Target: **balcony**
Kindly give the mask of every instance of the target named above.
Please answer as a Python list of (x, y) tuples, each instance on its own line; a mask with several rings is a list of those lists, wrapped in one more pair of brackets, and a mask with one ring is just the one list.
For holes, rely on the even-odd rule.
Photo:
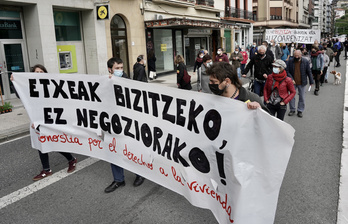
[(257, 19), (257, 18), (256, 14), (253, 14), (253, 12), (237, 8), (231, 7), (226, 6), (225, 9), (225, 17), (229, 17), (236, 18), (244, 19), (256, 21)]
[(178, 7), (191, 7), (195, 5), (195, 3), (194, 5), (195, 0), (152, 0), (152, 2), (162, 4), (170, 5)]
[(196, 5), (193, 7), (197, 10), (201, 10), (213, 12), (220, 12), (221, 10), (214, 8), (214, 0), (196, 0)]

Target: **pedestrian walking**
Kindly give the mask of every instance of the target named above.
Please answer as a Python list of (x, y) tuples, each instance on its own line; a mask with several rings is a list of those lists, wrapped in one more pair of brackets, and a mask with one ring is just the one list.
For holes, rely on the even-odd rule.
[(174, 62), (177, 67), (177, 85), (179, 89), (183, 89), (190, 90), (192, 89), (191, 82), (190, 78), (191, 78), (187, 71), (187, 70), (184, 59), (181, 55), (177, 55)]
[(150, 81), (152, 79), (156, 79), (157, 74), (156, 73), (156, 58), (155, 53), (153, 49), (149, 50), (149, 51), (147, 59), (148, 57), (148, 71)]
[(321, 51), (319, 51), (319, 47), (316, 45), (312, 45), (311, 54), (312, 70), (312, 74), (315, 81), (315, 89), (314, 94), (318, 96), (319, 95), (320, 83), (320, 77), (323, 73), (324, 65), (324, 59), (323, 55)]
[(148, 82), (148, 81), (145, 69), (146, 64), (146, 60), (144, 59), (144, 55), (140, 55), (137, 57), (137, 61), (133, 66), (133, 79), (136, 80), (144, 82)]
[(287, 108), (287, 104), (295, 97), (296, 91), (293, 83), (291, 78), (287, 76), (286, 68), (286, 64), (283, 60), (279, 59), (273, 63), (273, 70), (272, 74), (268, 76), (266, 82), (264, 90), (264, 100), (269, 110), (271, 115), (275, 116), (276, 115), (280, 120), (284, 120), (284, 117), (286, 113)]
[(341, 66), (340, 63), (340, 56), (341, 52), (343, 49), (343, 47), (341, 43), (337, 38), (335, 41), (335, 45), (334, 43), (333, 48), (336, 64), (335, 68), (336, 67), (340, 67)]
[(271, 43), (268, 47), (268, 51), (269, 50), (273, 53), (274, 57), (275, 60), (280, 59), (281, 59), (281, 58), (283, 54), (283, 52), (278, 45), (276, 45), (274, 38), (273, 40), (272, 38)]
[(241, 54), (242, 52), (243, 60), (241, 62), (241, 74), (244, 74), (244, 70), (248, 60), (248, 56), (249, 58), (247, 51), (246, 51), (242, 48)]
[(206, 54), (205, 56), (204, 54), (202, 66), (200, 68), (200, 72), (198, 73), (197, 80), (197, 89), (199, 92), (208, 93), (212, 93), (209, 87), (209, 77), (206, 73), (206, 70), (210, 67), (211, 67), (213, 63), (210, 55)]
[[(305, 109), (305, 89), (307, 85), (309, 79), (309, 84), (312, 85), (314, 83), (310, 66), (309, 60), (305, 59), (307, 58), (302, 57), (302, 54), (300, 50), (296, 50), (294, 53), (294, 58), (290, 60), (286, 68), (286, 70), (288, 74), (292, 79), (299, 97), (299, 99), (297, 107), (297, 116), (301, 118), (303, 117), (303, 113)], [(289, 105), (290, 107), (290, 111), (287, 115), (292, 116), (296, 113), (296, 108), (295, 104), (296, 102), (295, 97), (290, 101)]]
[(242, 76), (245, 77), (249, 70), (253, 67), (254, 69), (254, 78), (255, 76), (254, 83), (254, 91), (257, 95), (262, 96), (263, 92), (264, 85), (268, 75), (272, 73), (272, 68), (273, 58), (272, 58), (268, 55), (266, 55), (266, 50), (267, 50), (265, 46), (262, 45), (258, 47), (258, 53), (257, 57), (253, 57), (249, 62), (246, 67)]
[(344, 44), (345, 54), (344, 60), (347, 60), (347, 56), (348, 46), (348, 41), (346, 37), (343, 46)]
[(235, 48), (235, 51), (231, 53), (231, 55), (229, 59), (231, 62), (232, 60), (232, 64), (236, 70), (238, 77), (239, 78), (241, 78), (241, 61), (243, 61), (243, 57), (242, 53), (239, 52), (239, 48), (237, 45)]
[(219, 62), (223, 61), (225, 62), (229, 62), (228, 57), (223, 51), (223, 50), (220, 46), (217, 50), (217, 54), (215, 58), (215, 62)]
[(197, 56), (195, 61), (194, 66), (193, 74), (195, 74), (197, 68), (197, 71), (201, 66), (203, 62), (203, 60), (204, 52), (202, 51), (200, 51)]

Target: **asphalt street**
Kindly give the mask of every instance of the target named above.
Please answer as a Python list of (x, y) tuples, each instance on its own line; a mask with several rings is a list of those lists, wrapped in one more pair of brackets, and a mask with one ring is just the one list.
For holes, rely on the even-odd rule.
[[(210, 211), (192, 206), (185, 198), (150, 181), (145, 181), (143, 185), (136, 188), (132, 186), (135, 175), (127, 171), (125, 172), (126, 186), (108, 194), (104, 194), (104, 188), (112, 182), (110, 164), (103, 161), (98, 161), (83, 169), (79, 169), (71, 175), (57, 181), (52, 184), (0, 209), (0, 223), (106, 223), (203, 223), (218, 223)], [(344, 60), (341, 67), (335, 69), (343, 74), (341, 85), (337, 86), (333, 85), (333, 76), (329, 74), (329, 83), (325, 83), (319, 92), (319, 96), (314, 95), (314, 85), (311, 91), (306, 94), (306, 107), (303, 118), (295, 116), (290, 117), (286, 115), (285, 120), (295, 128), (295, 143), (284, 180), (281, 188), (275, 221), (276, 224), (316, 224), (336, 224), (339, 181), (339, 174), (342, 145), (342, 120), (346, 69)], [(37, 151), (31, 148), (29, 136), (0, 144), (0, 198), (33, 184), (32, 178), (40, 172), (41, 166)], [(67, 169), (67, 162), (64, 157), (57, 153), (50, 153), (51, 169), (55, 172)], [(76, 155), (79, 162), (89, 159), (83, 156)], [(330, 71), (334, 69), (331, 65)]]

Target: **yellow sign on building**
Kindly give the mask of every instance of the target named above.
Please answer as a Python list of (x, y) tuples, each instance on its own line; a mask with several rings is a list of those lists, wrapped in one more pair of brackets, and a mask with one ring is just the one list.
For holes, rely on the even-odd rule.
[(109, 15), (108, 11), (109, 7), (108, 5), (100, 5), (102, 6), (97, 6), (96, 11), (97, 9), (97, 18), (98, 20), (102, 20), (109, 19)]
[(167, 44), (161, 44), (161, 49), (162, 53), (163, 51), (167, 51)]

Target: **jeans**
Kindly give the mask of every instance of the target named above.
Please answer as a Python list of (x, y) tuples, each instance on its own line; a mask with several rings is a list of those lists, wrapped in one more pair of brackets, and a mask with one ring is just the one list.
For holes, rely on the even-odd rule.
[[(114, 164), (111, 164), (112, 174), (113, 172), (114, 181), (119, 182), (123, 182), (124, 180), (124, 170), (123, 168), (118, 166)], [(138, 176), (140, 175), (135, 175)]]
[(328, 69), (328, 67), (324, 67), (323, 73), (320, 77), (320, 83), (323, 84), (325, 79), (326, 74)]
[[(50, 169), (49, 161), (49, 157), (48, 153), (43, 153), (40, 151), (38, 151), (42, 166), (43, 166), (43, 170), (47, 170), (46, 171)], [(66, 158), (69, 162), (73, 160), (74, 158), (71, 153), (62, 152), (58, 152)]]
[(285, 105), (280, 105), (280, 103), (275, 104), (277, 105), (273, 105), (269, 103), (268, 102), (267, 107), (269, 110), (271, 115), (274, 116), (276, 115), (274, 114), (277, 114), (277, 118), (281, 120), (284, 120), (285, 112), (286, 114), (287, 106)]
[[(303, 112), (305, 108), (305, 90), (306, 86), (304, 85), (294, 85), (295, 89), (297, 92), (299, 96), (299, 100), (297, 110), (299, 112)], [(297, 97), (295, 97), (290, 101), (289, 105), (290, 107), (290, 111), (296, 111), (295, 102), (295, 98)]]
[(254, 82), (254, 93), (255, 93), (260, 96), (264, 95), (263, 94), (263, 90), (265, 83), (266, 82), (258, 81), (255, 79)]
[(320, 87), (320, 82), (321, 74), (320, 76), (321, 72), (316, 70), (312, 70), (313, 78), (315, 82), (315, 90), (319, 91)]
[(241, 64), (241, 71), (243, 75), (244, 73), (245, 65), (247, 64)]

